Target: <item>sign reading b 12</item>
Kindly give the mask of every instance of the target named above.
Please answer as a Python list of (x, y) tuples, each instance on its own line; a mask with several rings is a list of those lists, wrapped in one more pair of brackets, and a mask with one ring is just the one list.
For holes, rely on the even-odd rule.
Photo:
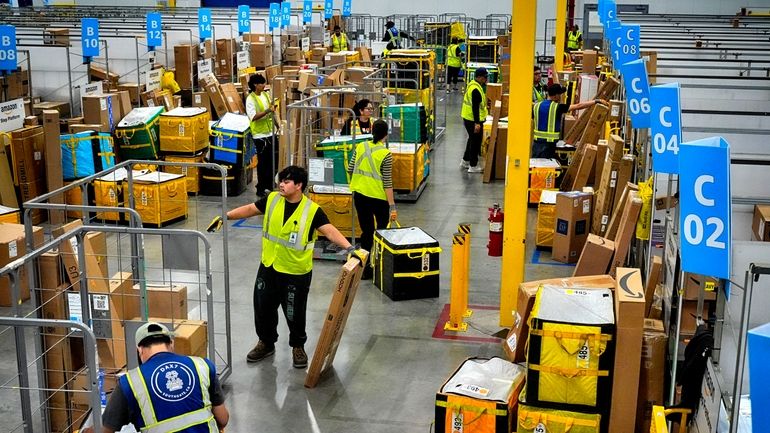
[(11, 25), (2, 25), (0, 28), (0, 71), (15, 71), (17, 67), (16, 28)]
[(211, 10), (207, 8), (200, 8), (198, 11), (198, 23), (199, 37), (201, 40), (208, 39), (212, 38), (212, 26), (211, 28), (212, 17)]
[(627, 94), (627, 100), (628, 112), (631, 118), (633, 128), (650, 128), (650, 110), (649, 85), (645, 63), (641, 58), (621, 65), (621, 70)]
[(730, 153), (729, 144), (721, 137), (712, 137), (681, 144), (679, 158), (681, 214), (680, 221), (682, 270), (708, 276), (729, 279), (731, 271), (731, 204), (730, 181)]
[(251, 31), (250, 14), (250, 7), (247, 5), (240, 5), (238, 8), (238, 30), (239, 34), (248, 33)]
[(682, 137), (681, 122), (680, 90), (678, 82), (654, 86), (650, 87), (650, 100), (651, 112), (650, 116), (652, 143), (653, 170), (658, 173), (678, 174), (679, 170), (679, 146)]
[(95, 57), (99, 56), (100, 47), (99, 46), (99, 23), (97, 19), (93, 18), (83, 18), (81, 21), (81, 40), (83, 55), (85, 57)]
[(147, 43), (148, 47), (152, 48), (162, 46), (162, 18), (160, 13), (148, 13), (146, 21)]

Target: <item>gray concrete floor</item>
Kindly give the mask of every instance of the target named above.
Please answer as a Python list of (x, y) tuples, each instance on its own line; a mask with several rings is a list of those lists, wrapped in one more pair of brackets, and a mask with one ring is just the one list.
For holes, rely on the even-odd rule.
[[(498, 313), (501, 259), (487, 256), (487, 208), (503, 199), (503, 183), (482, 184), (481, 174), (469, 174), (459, 168), (467, 137), (459, 117), (462, 94), (456, 92), (449, 95), (441, 93), (439, 104), (447, 103), (447, 131), (431, 154), (430, 178), (422, 197), (414, 204), (398, 203), (401, 224), (420, 227), (440, 241), (445, 250), (441, 255), (441, 290), (438, 299), (393, 302), (367, 281), (360, 286), (331, 371), (323, 377), (316, 389), (303, 388), (306, 371), (292, 368), (287, 329), (282, 317), (279, 326), (279, 339), (275, 356), (255, 364), (246, 364), (245, 355), (256, 342), (252, 311), (252, 290), (260, 255), (261, 217), (229, 228), (229, 240), (232, 332), (232, 372), (224, 385), (231, 417), (227, 432), (429, 432), (433, 421), (435, 392), (464, 358), (502, 356), (500, 341), (491, 336), (502, 329), (498, 324)], [(469, 320), (470, 330), (465, 334), (482, 342), (432, 338), (440, 314), (449, 300), (451, 236), (459, 222), (472, 222), (473, 230), (469, 304), (490, 307), (477, 310)], [(340, 263), (316, 260), (308, 309), (308, 354), (312, 356)], [(533, 229), (529, 228), (526, 276), (528, 280), (570, 275), (574, 268), (553, 263), (547, 251), (535, 256)], [(173, 227), (204, 229), (211, 217), (220, 211), (221, 206), (215, 197), (191, 198), (190, 219)], [(146, 238), (149, 274), (158, 279), (182, 281), (195, 285), (196, 273), (187, 281), (184, 273), (163, 273), (158, 256), (159, 242)], [(14, 358), (12, 333), (0, 334), (0, 374), (13, 369)], [(211, 234), (214, 270), (222, 271), (221, 238)], [(0, 412), (13, 409), (18, 403), (18, 393), (1, 392)], [(245, 194), (228, 199), (228, 208), (252, 201), (253, 184)], [(218, 332), (223, 329), (223, 306), (217, 303), (215, 317)], [(222, 300), (220, 272), (215, 277), (215, 298)], [(127, 263), (110, 261), (110, 273), (126, 268)], [(529, 227), (534, 227), (536, 209), (529, 209)], [(217, 349), (224, 351), (226, 346), (222, 334), (217, 340)], [(111, 251), (126, 248), (111, 238)], [(199, 291), (192, 289), (190, 305), (194, 305)], [(0, 309), (0, 315), (8, 314), (8, 309)]]

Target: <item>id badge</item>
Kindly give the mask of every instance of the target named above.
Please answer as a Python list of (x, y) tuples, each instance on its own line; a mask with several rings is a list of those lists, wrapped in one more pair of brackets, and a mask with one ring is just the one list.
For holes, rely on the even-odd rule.
[(296, 232), (291, 232), (289, 238), (289, 242), (295, 244), (296, 244), (297, 240), (298, 233)]

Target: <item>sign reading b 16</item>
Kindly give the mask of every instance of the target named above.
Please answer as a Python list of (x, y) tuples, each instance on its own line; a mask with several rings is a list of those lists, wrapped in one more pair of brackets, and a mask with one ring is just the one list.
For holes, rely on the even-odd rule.
[(730, 279), (731, 231), (730, 155), (729, 144), (721, 137), (713, 137), (681, 144), (679, 156), (680, 188), (680, 200), (681, 204), (680, 225), (682, 269), (688, 272), (725, 279)]

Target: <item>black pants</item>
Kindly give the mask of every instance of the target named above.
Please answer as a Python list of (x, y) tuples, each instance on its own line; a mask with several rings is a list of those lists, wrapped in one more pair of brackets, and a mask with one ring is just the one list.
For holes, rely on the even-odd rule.
[(354, 201), (358, 219), (362, 232), (360, 236), (361, 248), (371, 252), (373, 244), (373, 237), (375, 229), (382, 229), (386, 228), (389, 221), (389, 205), (387, 201), (366, 196), (354, 191)]
[(539, 140), (535, 140), (532, 145), (531, 158), (537, 158), (556, 159), (556, 142), (551, 142)]
[(256, 332), (260, 340), (267, 344), (275, 344), (278, 338), (277, 328), (278, 322), (278, 308), (281, 307), (289, 329), (289, 346), (294, 347), (302, 347), (307, 339), (306, 330), (306, 312), (309, 289), (312, 277), (312, 272), (302, 275), (292, 275), (279, 272), (272, 267), (260, 266), (255, 284), (253, 298), (254, 317)]
[(478, 133), (474, 133), (475, 122), (464, 119), (463, 120), (465, 128), (468, 134), (468, 138), (463, 158), (464, 161), (468, 161), (472, 167), (477, 166), (483, 137), (483, 126)]
[[(257, 195), (262, 195), (265, 190), (273, 191), (275, 185), (274, 183), (275, 173), (281, 169), (276, 166), (274, 171), (273, 165), (278, 163), (279, 158), (278, 137), (275, 137), (275, 144), (273, 147), (273, 137), (255, 139), (255, 143), (258, 160), (257, 169), (257, 183), (256, 187)], [(272, 147), (273, 152), (269, 151)]]
[(459, 76), (460, 68), (458, 67), (447, 66), (448, 77), (447, 78), (447, 85), (451, 83), (455, 85), (457, 84)]

